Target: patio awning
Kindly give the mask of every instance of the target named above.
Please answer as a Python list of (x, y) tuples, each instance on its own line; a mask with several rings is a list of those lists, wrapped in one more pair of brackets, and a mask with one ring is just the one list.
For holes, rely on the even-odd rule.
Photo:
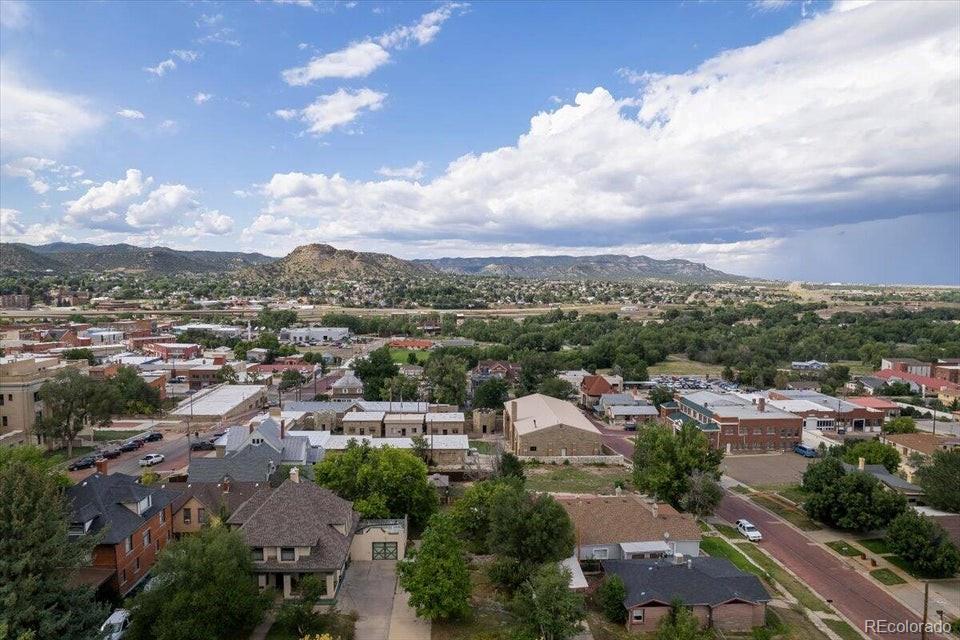
[(624, 554), (645, 553), (668, 553), (670, 549), (669, 545), (663, 541), (647, 541), (643, 542), (632, 542), (620, 543), (621, 550)]
[(569, 587), (572, 590), (586, 589), (588, 584), (575, 554), (560, 563), (562, 567), (570, 571), (571, 577)]

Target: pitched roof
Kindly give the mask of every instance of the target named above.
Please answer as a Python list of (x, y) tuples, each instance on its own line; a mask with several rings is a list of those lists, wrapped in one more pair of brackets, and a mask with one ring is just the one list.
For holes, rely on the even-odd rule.
[(614, 390), (610, 383), (601, 375), (589, 375), (584, 377), (581, 383), (581, 388), (586, 395), (593, 396), (600, 396), (606, 394), (613, 393)]
[(559, 425), (564, 425), (598, 434), (600, 433), (596, 426), (589, 420), (570, 402), (537, 393), (505, 402), (506, 412), (510, 411), (512, 404), (516, 404), (516, 416), (514, 420), (514, 428), (518, 434), (528, 433)]
[[(254, 547), (311, 547), (310, 555), (302, 558), (294, 566), (301, 569), (333, 569), (341, 567), (346, 559), (359, 517), (353, 510), (350, 502), (338, 497), (332, 492), (306, 480), (296, 482), (289, 479), (267, 495), (263, 489), (252, 498), (250, 507), (242, 506), (228, 520), (228, 524), (239, 525), (241, 534), (248, 545)], [(346, 533), (338, 531), (338, 526)]]
[(226, 477), (236, 482), (266, 482), (271, 474), (278, 468), (281, 462), (281, 453), (269, 446), (249, 446), (229, 455), (219, 458), (201, 457), (192, 459), (188, 469), (188, 477), (190, 482), (220, 482)]
[(913, 433), (892, 434), (882, 437), (888, 442), (932, 456), (935, 451), (942, 449), (947, 449), (955, 447), (960, 447), (960, 440), (956, 437), (945, 437), (937, 436), (932, 433), (920, 432)]
[[(865, 464), (863, 472), (869, 474), (882, 483), (892, 489), (901, 491), (907, 493), (912, 493), (919, 494), (923, 493), (922, 488), (909, 482), (898, 476), (890, 473), (883, 465), (877, 464)], [(850, 473), (859, 471), (858, 465), (854, 465), (846, 463), (842, 463), (846, 473)]]
[(883, 410), (895, 410), (901, 408), (895, 403), (882, 397), (870, 396), (858, 396), (845, 398), (847, 401), (856, 405), (868, 408)]
[(346, 371), (344, 375), (331, 384), (331, 388), (337, 389), (348, 388), (363, 387), (363, 382), (355, 375), (353, 371)]
[[(79, 483), (67, 488), (67, 498), (72, 510), (71, 522), (92, 522), (89, 533), (104, 531), (102, 544), (117, 544), (132, 534), (152, 517), (175, 499), (177, 492), (139, 484), (133, 476), (117, 473), (106, 475), (95, 473)], [(151, 501), (150, 507), (138, 514), (135, 510), (137, 503), (148, 497)], [(128, 508), (129, 503), (134, 509)]]
[(629, 494), (618, 496), (599, 496), (557, 497), (556, 499), (567, 512), (573, 524), (579, 545), (614, 544), (629, 542), (662, 541), (668, 532), (671, 540), (701, 540), (701, 532), (694, 518), (679, 513), (668, 505), (658, 505), (656, 517), (648, 505), (638, 495)]
[(171, 483), (160, 486), (179, 493), (173, 501), (172, 506), (174, 512), (179, 511), (189, 499), (193, 498), (199, 501), (209, 511), (218, 511), (223, 507), (227, 514), (233, 513), (239, 506), (248, 500), (260, 489), (269, 485), (265, 483), (247, 482), (215, 483), (211, 482), (190, 482), (186, 483)]
[(626, 588), (625, 607), (630, 608), (652, 602), (667, 604), (679, 597), (687, 606), (706, 605), (713, 606), (736, 600), (753, 603), (767, 602), (772, 598), (757, 577), (739, 570), (728, 559), (712, 557), (694, 557), (677, 564), (672, 559), (650, 560), (602, 560), (603, 571), (620, 576)]

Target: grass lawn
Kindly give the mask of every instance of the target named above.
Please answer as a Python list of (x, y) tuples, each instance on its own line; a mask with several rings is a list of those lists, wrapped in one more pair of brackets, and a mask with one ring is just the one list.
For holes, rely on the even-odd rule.
[(594, 640), (636, 640), (641, 636), (627, 631), (624, 624), (617, 623), (613, 623), (607, 620), (603, 614), (592, 609), (588, 609), (586, 621)]
[(506, 640), (510, 637), (511, 625), (511, 618), (504, 604), (498, 600), (495, 589), (487, 576), (485, 566), (470, 570), (472, 586), (470, 616), (465, 620), (453, 622), (434, 622), (431, 626), (431, 640)]
[(748, 495), (753, 492), (748, 488), (743, 485), (735, 485), (731, 487), (731, 490), (741, 494)]
[(712, 531), (713, 528), (707, 523), (703, 521), (699, 520), (698, 521), (698, 525), (701, 531), (705, 533)]
[[(354, 640), (355, 617), (337, 612), (316, 615), (316, 625), (308, 631), (310, 635), (316, 635), (328, 633), (337, 640)], [(301, 636), (296, 629), (291, 629), (275, 623), (267, 633), (266, 640), (299, 640)]]
[(390, 350), (391, 356), (394, 362), (400, 364), (409, 364), (408, 354), (413, 353), (417, 360), (417, 364), (422, 365), (425, 363), (429, 356), (429, 352), (424, 350), (399, 349), (391, 348)]
[(833, 364), (847, 366), (849, 367), (851, 376), (858, 375), (868, 375), (875, 371), (873, 367), (866, 365), (859, 361), (839, 361)]
[(780, 488), (777, 491), (781, 496), (797, 504), (801, 504), (806, 500), (807, 494), (799, 485), (791, 485), (789, 486)]
[(748, 556), (764, 569), (771, 577), (798, 600), (803, 607), (814, 611), (831, 612), (830, 608), (821, 599), (774, 561), (756, 547), (753, 543), (743, 542), (735, 546)]
[(111, 430), (99, 429), (94, 431), (94, 441), (100, 442), (118, 440), (125, 440), (144, 433), (144, 431), (138, 430)]
[(742, 537), (738, 530), (731, 526), (723, 524), (718, 524), (714, 526), (718, 531), (728, 538), (733, 539), (741, 539)]
[(862, 551), (843, 540), (828, 541), (826, 545), (835, 551), (845, 556), (852, 557), (859, 556)]
[(626, 490), (631, 490), (631, 482), (630, 473), (621, 466), (591, 466), (541, 465), (527, 467), (525, 471), (527, 488), (532, 491), (549, 492), (582, 493), (613, 493), (617, 481), (622, 482)]
[(886, 585), (904, 584), (907, 582), (894, 572), (886, 568), (882, 568), (871, 571), (870, 575), (882, 583)]
[[(772, 638), (782, 638), (786, 640), (826, 640), (827, 638), (803, 613), (795, 608), (775, 608), (768, 606), (767, 611), (777, 616), (780, 621), (780, 628)], [(766, 627), (771, 628), (769, 619)]]
[(496, 454), (496, 446), (492, 443), (487, 441), (473, 440), (469, 440), (469, 446), (476, 449), (479, 453), (487, 455), (492, 455)]
[(895, 566), (901, 569), (910, 575), (916, 578), (922, 578), (912, 564), (900, 556), (891, 554), (892, 555), (884, 555), (883, 558)]
[[(66, 449), (58, 449), (50, 451), (44, 451), (44, 456), (52, 459), (57, 464), (65, 462), (72, 459), (72, 458), (68, 458)], [(73, 458), (79, 457), (92, 453), (95, 449), (94, 447), (84, 446), (75, 446), (73, 449)]]
[(808, 517), (800, 510), (770, 497), (759, 495), (752, 495), (749, 499), (766, 508), (804, 531), (816, 531), (822, 528)]
[(841, 620), (825, 619), (823, 621), (826, 625), (829, 628), (841, 638), (844, 640), (862, 640), (862, 636), (852, 627), (846, 622)]
[(743, 571), (748, 572), (765, 579), (770, 579), (769, 575), (749, 561), (738, 549), (726, 541), (716, 536), (711, 536), (702, 538), (701, 545), (701, 550), (712, 557), (722, 557), (732, 562), (735, 566)]
[(720, 378), (723, 370), (723, 365), (715, 365), (693, 361), (682, 354), (668, 355), (665, 361), (649, 366), (648, 371), (648, 375), (673, 375), (677, 376), (688, 375), (708, 375), (713, 378)]
[(857, 542), (864, 547), (874, 553), (882, 555), (891, 553), (891, 550), (887, 544), (886, 540), (883, 538), (873, 538), (871, 539), (858, 539)]

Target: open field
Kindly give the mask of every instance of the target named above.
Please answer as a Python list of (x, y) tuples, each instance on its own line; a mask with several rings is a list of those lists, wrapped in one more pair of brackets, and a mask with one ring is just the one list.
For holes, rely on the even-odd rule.
[(394, 362), (400, 364), (409, 364), (409, 354), (414, 354), (418, 364), (422, 365), (429, 358), (429, 352), (422, 350), (403, 349), (391, 348), (390, 350), (391, 356)]
[(101, 442), (117, 440), (125, 440), (139, 435), (144, 432), (140, 430), (113, 430), (99, 429), (94, 431), (93, 439), (97, 442)]
[(604, 493), (613, 494), (617, 482), (622, 482), (625, 490), (630, 490), (631, 483), (630, 473), (622, 466), (594, 466), (541, 465), (525, 467), (527, 489), (533, 491), (563, 493)]
[(774, 489), (791, 485), (798, 485), (811, 459), (789, 452), (779, 454), (745, 455), (735, 455), (725, 456), (721, 466), (722, 472), (731, 477), (747, 485), (756, 488)]
[(713, 378), (720, 378), (724, 366), (718, 365), (714, 365), (690, 360), (684, 354), (673, 354), (668, 356), (666, 360), (648, 367), (648, 373), (650, 376), (657, 375), (673, 375), (677, 376), (688, 375), (700, 375), (709, 376)]

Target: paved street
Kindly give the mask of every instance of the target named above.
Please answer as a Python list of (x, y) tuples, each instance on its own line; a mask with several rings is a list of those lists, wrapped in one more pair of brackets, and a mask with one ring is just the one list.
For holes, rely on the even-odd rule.
[[(762, 548), (792, 571), (862, 630), (866, 620), (906, 621), (919, 622), (920, 618), (881, 588), (809, 539), (802, 533), (772, 514), (758, 507), (745, 498), (726, 492), (717, 515), (732, 523), (741, 518), (747, 518), (763, 532)], [(873, 639), (921, 639), (920, 633), (887, 635), (869, 634)], [(928, 634), (930, 640), (942, 637)]]

